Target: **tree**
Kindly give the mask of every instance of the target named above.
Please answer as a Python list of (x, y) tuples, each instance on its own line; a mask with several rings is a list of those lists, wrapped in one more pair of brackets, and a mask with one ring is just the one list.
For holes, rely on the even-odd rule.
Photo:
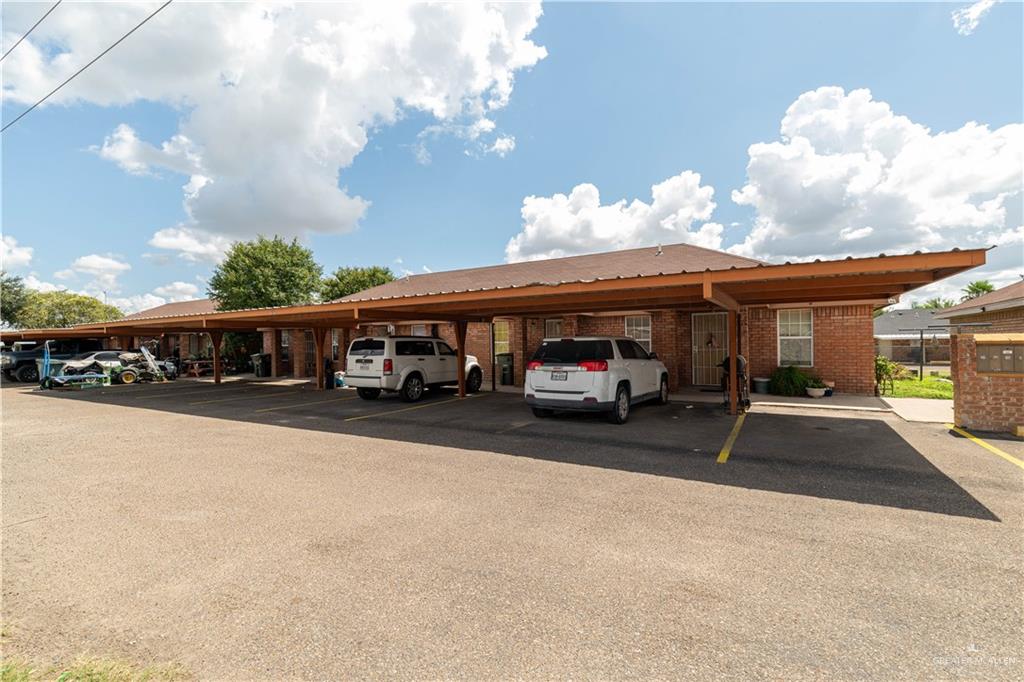
[(123, 317), (123, 313), (117, 308), (103, 303), (94, 297), (65, 291), (30, 292), (26, 303), (19, 317), (20, 326), (24, 328), (55, 328), (66, 327), (78, 324), (116, 320)]
[(25, 286), (21, 277), (8, 274), (0, 270), (0, 324), (13, 327), (20, 326), (21, 322), (20, 317), (28, 300), (30, 292)]
[(297, 239), (287, 242), (276, 235), (272, 240), (261, 236), (253, 241), (234, 243), (228, 251), (225, 260), (215, 269), (208, 286), (208, 294), (217, 301), (220, 310), (226, 310), (302, 304), (316, 300), (320, 287), (321, 267), (314, 261), (312, 252), (299, 244)]
[(331, 275), (323, 280), (322, 287), (322, 296), (324, 301), (333, 301), (350, 295), (395, 280), (395, 275), (389, 268), (380, 266), (373, 266), (364, 268), (348, 267), (340, 267)]
[(935, 297), (921, 302), (915, 302), (912, 307), (919, 309), (938, 309), (947, 308), (956, 304), (952, 299), (946, 299), (939, 297)]
[(980, 280), (971, 282), (965, 287), (962, 290), (964, 294), (961, 300), (966, 301), (976, 298), (984, 294), (989, 293), (995, 290), (995, 287), (987, 280)]

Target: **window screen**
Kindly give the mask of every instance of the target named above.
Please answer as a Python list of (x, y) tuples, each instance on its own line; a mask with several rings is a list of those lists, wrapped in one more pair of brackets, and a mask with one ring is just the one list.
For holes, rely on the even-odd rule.
[(785, 366), (789, 365), (805, 367), (813, 367), (813, 314), (811, 309), (778, 310), (778, 351), (779, 365)]
[(333, 361), (337, 361), (339, 358), (339, 344), (338, 329), (331, 329), (331, 356)]
[(494, 350), (495, 354), (505, 354), (510, 352), (509, 331), (509, 320), (495, 320), (493, 324), (494, 344)]
[(545, 338), (560, 338), (562, 335), (562, 319), (560, 318), (545, 319)]
[(632, 338), (637, 341), (646, 352), (650, 352), (652, 347), (651, 340), (651, 317), (647, 315), (640, 316), (625, 316), (625, 335)]

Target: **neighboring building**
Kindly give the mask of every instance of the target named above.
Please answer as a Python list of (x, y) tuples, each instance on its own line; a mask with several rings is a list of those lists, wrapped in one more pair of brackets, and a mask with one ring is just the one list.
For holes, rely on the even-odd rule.
[[(176, 349), (181, 358), (209, 356), (213, 350), (209, 335), (198, 333), (168, 333), (159, 337), (161, 358), (173, 356)], [(196, 299), (165, 304), (124, 316), (125, 320), (209, 313), (217, 310), (217, 302), (210, 299)], [(116, 339), (112, 341), (122, 348), (136, 348), (140, 342), (147, 339)]]
[[(940, 325), (946, 327), (946, 320), (936, 319), (936, 315), (941, 309), (914, 308), (890, 310), (874, 318), (875, 353), (886, 357), (895, 362), (907, 364), (921, 364), (923, 355), (924, 364), (935, 363), (946, 363), (950, 362), (948, 329), (936, 328)], [(922, 331), (924, 343), (922, 348)]]
[[(577, 313), (573, 311), (552, 311), (549, 315), (496, 319), (493, 324), (469, 323), (467, 337), (467, 353), (478, 356), (488, 385), (497, 363), (499, 384), (503, 374), (516, 386), (522, 386), (526, 363), (545, 336), (598, 335), (630, 336), (659, 356), (669, 369), (671, 390), (719, 386), (721, 371), (717, 365), (725, 358), (728, 348), (727, 314), (707, 302), (684, 302), (669, 310), (624, 310), (611, 313)], [(874, 393), (873, 311), (887, 301), (860, 301), (853, 303), (793, 303), (782, 305), (744, 307), (740, 314), (739, 349), (748, 359), (748, 376), (768, 376), (780, 363), (797, 365), (827, 381), (832, 381), (840, 392), (870, 394)], [(408, 276), (342, 299), (352, 301), (451, 291), (628, 277), (673, 272), (748, 268), (760, 261), (683, 244), (537, 261)], [(287, 357), (295, 376), (312, 376), (312, 333), (264, 331), (264, 349), (276, 348), (274, 364), (278, 374), (289, 373), (283, 358)], [(397, 334), (435, 334), (453, 343), (454, 325), (424, 320), (395, 322), (389, 330)], [(389, 326), (382, 323), (352, 331), (336, 330), (331, 356), (337, 369), (343, 369), (345, 350), (353, 336), (388, 332)], [(496, 362), (491, 360), (492, 333)]]
[(956, 425), (981, 430), (1014, 432), (1024, 427), (1024, 280), (939, 312), (938, 317), (949, 322), (951, 330), (951, 370), (954, 383), (954, 417)]

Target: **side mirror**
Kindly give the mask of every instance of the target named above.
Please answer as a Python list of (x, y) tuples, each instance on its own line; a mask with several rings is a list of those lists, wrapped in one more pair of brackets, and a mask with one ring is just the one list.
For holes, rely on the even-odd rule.
[(649, 355), (649, 359), (656, 360), (658, 359), (658, 357), (656, 353), (652, 351), (647, 355)]

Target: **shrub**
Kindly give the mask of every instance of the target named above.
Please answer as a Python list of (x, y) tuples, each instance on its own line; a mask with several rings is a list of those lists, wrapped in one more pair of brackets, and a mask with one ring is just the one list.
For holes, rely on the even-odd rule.
[(791, 366), (779, 367), (771, 374), (769, 389), (772, 394), (787, 396), (801, 396), (806, 394), (806, 390), (810, 377), (797, 367)]
[(876, 382), (879, 388), (879, 392), (884, 395), (887, 391), (891, 394), (894, 389), (894, 381), (900, 379), (908, 377), (911, 373), (902, 365), (892, 361), (884, 356), (878, 355), (875, 359), (875, 372)]
[(826, 388), (826, 385), (823, 380), (818, 377), (812, 376), (808, 378), (806, 386), (808, 388)]

